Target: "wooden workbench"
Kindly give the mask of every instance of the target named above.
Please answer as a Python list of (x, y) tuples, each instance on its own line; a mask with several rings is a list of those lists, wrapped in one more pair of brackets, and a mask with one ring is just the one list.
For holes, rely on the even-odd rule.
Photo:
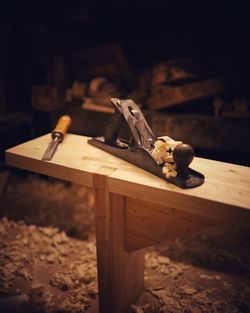
[(250, 223), (250, 168), (205, 159), (195, 158), (191, 167), (205, 175), (205, 183), (201, 186), (193, 189), (183, 190), (152, 175), (87, 143), (88, 137), (68, 134), (63, 142), (59, 146), (51, 162), (40, 161), (42, 156), (51, 138), (49, 134), (10, 149), (6, 151), (6, 162), (10, 165), (92, 187), (95, 195), (96, 230), (100, 313), (125, 313), (129, 307), (135, 300), (144, 287), (144, 248), (162, 242), (168, 238), (172, 238), (190, 232), (200, 231), (215, 225), (229, 223)]

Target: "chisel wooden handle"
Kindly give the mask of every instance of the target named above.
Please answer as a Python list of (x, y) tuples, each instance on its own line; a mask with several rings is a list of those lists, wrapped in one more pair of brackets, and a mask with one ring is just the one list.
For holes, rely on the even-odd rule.
[(53, 140), (55, 137), (59, 137), (59, 140), (62, 141), (68, 130), (72, 122), (72, 120), (70, 116), (66, 115), (62, 116), (61, 116), (57, 123), (55, 128), (52, 132), (52, 135), (51, 133)]

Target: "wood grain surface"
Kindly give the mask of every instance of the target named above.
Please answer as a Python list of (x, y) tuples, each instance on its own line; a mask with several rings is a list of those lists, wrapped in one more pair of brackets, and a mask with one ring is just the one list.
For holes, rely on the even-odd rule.
[(222, 223), (222, 222), (214, 219), (170, 207), (165, 206), (127, 197), (126, 200), (126, 249), (129, 251), (134, 251), (158, 244), (170, 239), (172, 240), (179, 236), (184, 236), (190, 233), (199, 232)]
[(95, 210), (96, 226), (98, 277), (99, 301), (100, 311), (103, 313), (124, 313), (128, 311), (130, 304), (134, 302), (144, 288), (144, 250), (131, 252), (125, 251), (126, 231), (125, 212), (126, 198), (109, 192), (108, 187), (108, 176), (113, 172), (112, 168), (102, 167), (94, 176)]
[(250, 213), (250, 168), (242, 166), (210, 160), (207, 159), (195, 158), (191, 165), (192, 168), (199, 171), (205, 175), (205, 183), (201, 186), (196, 188), (185, 190), (173, 185), (130, 164), (87, 143), (88, 137), (70, 134), (68, 134), (63, 142), (59, 146), (53, 158), (49, 163), (40, 160), (50, 140), (50, 135), (48, 134), (10, 149), (6, 151), (6, 161), (8, 164), (36, 172), (56, 177), (89, 186), (93, 186), (93, 174), (103, 167), (109, 167), (115, 169), (108, 178), (109, 191), (124, 196), (142, 200), (161, 205), (174, 208), (227, 222), (238, 222), (249, 223)]
[(9, 165), (89, 186), (94, 187), (95, 202), (96, 230), (100, 313), (125, 313), (144, 287), (144, 248), (189, 232), (199, 231), (215, 225), (226, 223), (250, 223), (250, 168), (236, 165), (199, 158), (195, 158), (191, 167), (205, 175), (205, 184), (196, 188), (184, 190), (144, 171), (87, 143), (88, 137), (68, 134), (58, 148), (51, 161), (40, 161), (51, 139), (50, 133), (10, 149), (6, 151), (6, 161)]

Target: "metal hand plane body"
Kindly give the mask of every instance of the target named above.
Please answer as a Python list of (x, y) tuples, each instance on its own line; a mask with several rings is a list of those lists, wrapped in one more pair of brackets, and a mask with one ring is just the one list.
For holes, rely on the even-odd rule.
[[(115, 113), (105, 129), (103, 137), (96, 137), (87, 142), (93, 145), (151, 173), (161, 178), (182, 188), (192, 188), (201, 185), (204, 181), (204, 176), (200, 173), (191, 169), (188, 167), (194, 156), (194, 152), (192, 147), (188, 145), (180, 143), (175, 146), (175, 141), (168, 137), (164, 137), (156, 138), (139, 107), (131, 99), (122, 100), (112, 97), (111, 101), (115, 107)], [(126, 121), (131, 132), (131, 140), (126, 140), (118, 137), (121, 124)], [(162, 151), (168, 162), (163, 162), (158, 160), (157, 153), (162, 155)], [(168, 152), (163, 151), (166, 148)]]

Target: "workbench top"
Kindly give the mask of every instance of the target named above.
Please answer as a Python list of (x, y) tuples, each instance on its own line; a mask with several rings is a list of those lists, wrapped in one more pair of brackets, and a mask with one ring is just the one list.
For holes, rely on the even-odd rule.
[(6, 161), (9, 165), (51, 176), (88, 186), (93, 186), (93, 175), (106, 168), (110, 169), (108, 178), (109, 182), (109, 191), (117, 194), (175, 208), (181, 208), (186, 211), (193, 212), (210, 217), (222, 220), (227, 220), (231, 222), (237, 220), (249, 223), (250, 211), (250, 168), (242, 166), (210, 160), (196, 157), (192, 163), (191, 168), (205, 174), (205, 183), (201, 186), (191, 189), (182, 189), (159, 178), (87, 143), (88, 137), (70, 134), (67, 135), (64, 140), (58, 147), (51, 161), (40, 161), (51, 139), (50, 133), (43, 136), (14, 147), (6, 151)]

